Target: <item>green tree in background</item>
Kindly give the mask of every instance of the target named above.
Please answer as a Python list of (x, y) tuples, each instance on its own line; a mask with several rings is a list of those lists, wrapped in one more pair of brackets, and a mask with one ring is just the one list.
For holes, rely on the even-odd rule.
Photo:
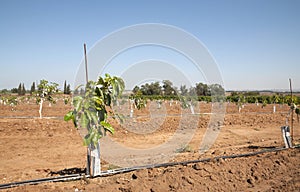
[(71, 94), (70, 84), (67, 84), (66, 80), (65, 79), (63, 93), (66, 94)]
[(35, 82), (33, 82), (31, 86), (30, 92), (31, 96), (36, 90)]
[(25, 95), (26, 94), (26, 90), (24, 84), (25, 83), (22, 84), (21, 95)]

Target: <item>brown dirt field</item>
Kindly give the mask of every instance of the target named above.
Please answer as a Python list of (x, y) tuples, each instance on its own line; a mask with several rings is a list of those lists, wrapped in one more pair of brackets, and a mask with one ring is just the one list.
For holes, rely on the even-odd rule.
[[(12, 188), (3, 191), (129, 191), (300, 191), (300, 167), (299, 163), (300, 149), (298, 148), (233, 159), (223, 159), (202, 163), (195, 163), (184, 166), (180, 165), (171, 167), (146, 169), (112, 176), (69, 182), (47, 183), (37, 185)], [(25, 180), (54, 176), (65, 170), (84, 169), (86, 162), (86, 149), (78, 132), (73, 126), (71, 122), (63, 122), (63, 115), (71, 108), (69, 104), (65, 106), (60, 99), (57, 104), (50, 107), (46, 105), (42, 114), (47, 118), (38, 119), (38, 106), (33, 103), (19, 104), (13, 110), (8, 106), (0, 105), (0, 184)], [(277, 106), (276, 114), (272, 114), (273, 104), (265, 107), (247, 104), (239, 114), (236, 104), (228, 104), (224, 124), (214, 145), (204, 154), (200, 155), (197, 151), (211, 115), (200, 115), (196, 132), (189, 145), (192, 150), (188, 152), (179, 153), (173, 161), (185, 161), (225, 155), (239, 154), (257, 151), (272, 147), (283, 147), (284, 145), (280, 130), (281, 126), (285, 125), (286, 114), (289, 106)], [(137, 147), (144, 141), (144, 147), (154, 146), (164, 142), (166, 138), (175, 131), (179, 116), (170, 116), (165, 119), (158, 131), (143, 136), (126, 131), (122, 126), (113, 121), (116, 131), (114, 138), (120, 142), (125, 142), (129, 145)], [(300, 144), (300, 126), (295, 117), (294, 132), (294, 143)], [(149, 120), (142, 115), (149, 114), (149, 107), (136, 113), (137, 121), (145, 122)], [(179, 106), (174, 105), (170, 106), (166, 104), (165, 111), (169, 114), (179, 114), (181, 110)], [(200, 113), (210, 113), (211, 109), (210, 104), (200, 103)], [(109, 169), (109, 162), (103, 162), (103, 169)]]

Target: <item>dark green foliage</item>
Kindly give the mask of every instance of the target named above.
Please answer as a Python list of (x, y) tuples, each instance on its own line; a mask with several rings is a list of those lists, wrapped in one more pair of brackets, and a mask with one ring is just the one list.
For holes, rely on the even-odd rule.
[(23, 82), (22, 86), (21, 95), (25, 95), (26, 94), (26, 90)]
[(31, 95), (36, 91), (35, 82), (33, 82), (31, 86), (30, 93)]
[(26, 90), (23, 82), (23, 84), (21, 83), (20, 83), (17, 90), (18, 95), (25, 95), (26, 94)]
[(208, 85), (203, 83), (197, 83), (195, 88), (196, 92), (197, 95), (200, 96), (210, 96), (211, 94), (210, 90)]
[(71, 94), (70, 84), (67, 84), (66, 80), (65, 79), (63, 93), (66, 94)]
[(180, 88), (180, 93), (181, 95), (186, 96), (188, 93), (188, 88), (187, 90), (186, 85), (181, 85)]
[(163, 95), (174, 95), (176, 94), (176, 90), (173, 86), (173, 83), (171, 81), (167, 80), (163, 80), (163, 87), (162, 85), (163, 89)]
[(11, 93), (18, 93), (18, 88), (12, 88), (11, 91)]
[(56, 101), (54, 101), (52, 96), (53, 94), (58, 92), (58, 88), (57, 90), (58, 84), (56, 83), (50, 82), (50, 83), (46, 80), (41, 80), (39, 85), (37, 86), (38, 88), (39, 89), (32, 94), (34, 94), (36, 98), (36, 102), (39, 104), (41, 101), (42, 100), (48, 100), (48, 101), (53, 103)]

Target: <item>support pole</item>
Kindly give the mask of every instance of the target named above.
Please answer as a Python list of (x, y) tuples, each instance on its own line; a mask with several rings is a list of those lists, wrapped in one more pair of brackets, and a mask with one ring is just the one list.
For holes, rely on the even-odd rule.
[[(90, 175), (91, 173), (91, 155), (90, 144), (87, 148), (87, 160), (86, 171), (86, 175)], [(86, 46), (85, 42), (84, 44), (84, 50), (85, 66), (86, 81), (86, 85), (88, 82), (88, 74), (87, 61)]]
[[(94, 176), (98, 176), (101, 174), (101, 170), (100, 151), (100, 142), (98, 139), (98, 142), (96, 146), (91, 145), (93, 144), (88, 145), (87, 150), (87, 161), (86, 174), (89, 175)], [(85, 65), (86, 79), (86, 83), (88, 83), (88, 75), (87, 58), (86, 49), (86, 45), (84, 42), (84, 49)]]
[(88, 74), (87, 61), (86, 49), (86, 45), (84, 42), (84, 53), (85, 61), (85, 65), (86, 79), (86, 83), (88, 83)]
[[(292, 109), (291, 114), (291, 143), (293, 143), (293, 138), (294, 134), (293, 131), (294, 133), (293, 124), (294, 120), (293, 119), (294, 109)], [(293, 95), (292, 86), (292, 82), (290, 78), (289, 80), (290, 86), (291, 100), (291, 104), (293, 104)]]

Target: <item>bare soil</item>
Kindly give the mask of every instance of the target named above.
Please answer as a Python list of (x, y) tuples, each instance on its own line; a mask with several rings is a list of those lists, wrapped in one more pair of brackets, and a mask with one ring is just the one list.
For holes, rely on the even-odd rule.
[[(50, 183), (12, 188), (3, 191), (120, 191), (124, 192), (131, 191), (300, 191), (300, 148), (271, 152), (249, 157), (214, 160), (209, 162), (189, 164), (185, 166), (181, 165), (171, 167), (146, 169), (112, 176), (68, 182)], [(54, 105), (50, 106), (46, 103), (43, 111), (44, 119), (38, 119), (38, 106), (31, 102), (24, 104), (20, 104), (14, 107), (0, 105), (0, 184), (39, 178), (49, 177), (67, 173), (74, 173), (83, 172), (86, 164), (86, 150), (81, 137), (71, 122), (64, 122), (63, 115), (71, 108), (70, 104), (65, 105), (61, 99)], [(189, 144), (189, 150), (178, 153), (174, 161), (183, 161), (228, 155), (248, 153), (265, 149), (284, 146), (280, 127), (284, 125), (289, 107), (277, 105), (277, 111), (273, 114), (273, 105), (269, 105), (263, 108), (252, 104), (246, 104), (239, 114), (236, 104), (227, 104), (225, 119), (219, 135), (213, 146), (204, 154), (198, 154), (198, 148), (210, 118), (211, 104), (201, 103), (200, 108), (199, 122), (193, 138)], [(116, 132), (112, 137), (120, 142), (124, 142), (132, 147), (140, 147), (140, 141), (144, 142), (143, 147), (147, 148), (162, 143), (175, 131), (179, 121), (178, 116), (182, 109), (176, 103), (171, 106), (164, 104), (165, 110), (169, 116), (165, 118), (158, 130), (145, 136), (138, 135), (127, 130), (115, 121), (110, 122), (115, 126)], [(294, 116), (294, 144), (300, 144), (300, 124)], [(141, 111), (136, 112), (137, 121), (146, 122), (150, 119), (144, 116), (149, 114), (149, 107)], [(108, 162), (103, 161), (102, 169), (109, 169), (112, 165)], [(186, 127), (191, 126), (186, 122)]]

